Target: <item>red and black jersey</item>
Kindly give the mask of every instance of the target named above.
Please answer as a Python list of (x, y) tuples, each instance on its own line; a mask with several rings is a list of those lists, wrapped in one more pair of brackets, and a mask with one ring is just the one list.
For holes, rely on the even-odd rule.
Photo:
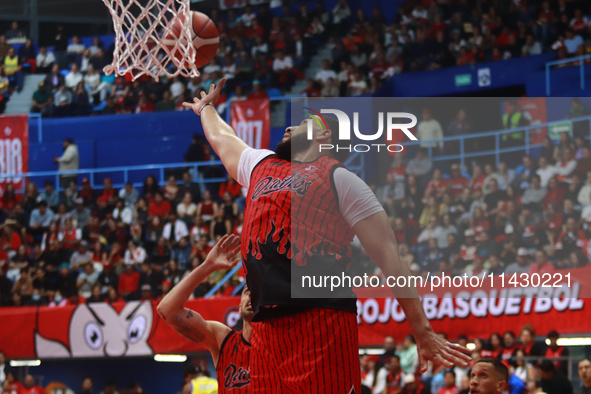
[(300, 288), (302, 275), (313, 276), (342, 275), (349, 263), (351, 242), (354, 234), (339, 211), (338, 199), (333, 180), (333, 171), (342, 166), (337, 160), (324, 156), (308, 163), (288, 162), (271, 155), (259, 162), (252, 171), (246, 202), (242, 235), (242, 255), (247, 271), (247, 283), (251, 292), (251, 300), (255, 314), (253, 321), (260, 321), (270, 317), (283, 316), (313, 307), (356, 311), (355, 296), (350, 288), (342, 288), (330, 295), (334, 298), (320, 297), (316, 294), (326, 294), (325, 290)]
[(222, 343), (218, 362), (216, 369), (218, 384), (218, 393), (244, 393), (248, 392), (250, 385), (250, 365), (249, 360), (250, 356), (251, 344), (246, 341), (242, 335), (242, 331), (239, 332), (232, 330), (226, 337)]

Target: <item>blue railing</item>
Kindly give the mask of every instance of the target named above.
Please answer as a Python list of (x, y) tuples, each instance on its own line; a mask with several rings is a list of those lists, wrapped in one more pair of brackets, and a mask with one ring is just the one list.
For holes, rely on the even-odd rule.
[[(163, 186), (166, 182), (166, 170), (172, 170), (174, 169), (191, 171), (194, 179), (200, 184), (211, 183), (217, 183), (226, 181), (226, 177), (205, 178), (198, 176), (200, 168), (216, 166), (221, 166), (222, 162), (218, 160), (214, 161), (185, 163), (158, 164), (120, 167), (108, 167), (93, 169), (82, 169), (74, 171), (42, 171), (11, 175), (3, 175), (8, 178), (23, 178), (30, 180), (33, 178), (40, 178), (44, 180), (53, 179), (56, 189), (60, 191), (60, 176), (67, 175), (79, 175), (88, 177), (90, 184), (93, 189), (99, 189), (103, 188), (102, 180), (105, 176), (114, 179), (121, 179), (121, 181), (113, 181), (113, 187), (118, 188), (124, 187), (127, 182), (131, 180), (134, 187), (141, 187), (144, 179), (133, 181), (133, 172), (148, 172), (156, 176), (159, 185)], [(19, 191), (24, 192), (25, 182), (21, 182), (22, 189)], [(104, 177), (98, 177), (102, 173)]]
[(585, 64), (585, 60), (591, 59), (591, 54), (586, 55), (565, 59), (552, 61), (545, 63), (546, 85), (546, 95), (549, 96), (551, 95), (550, 71), (553, 66), (561, 65), (571, 63), (575, 63), (576, 61), (580, 61), (578, 65), (580, 69), (580, 88), (583, 92), (586, 86), (585, 81), (585, 73), (584, 68)]
[[(516, 128), (448, 137), (426, 141), (406, 141), (400, 144), (406, 147), (411, 146), (416, 146), (429, 144), (428, 148), (428, 152), (433, 161), (444, 161), (459, 160), (462, 170), (466, 168), (465, 164), (467, 158), (486, 156), (494, 156), (496, 166), (501, 161), (501, 157), (504, 153), (519, 152), (523, 152), (529, 155), (532, 150), (543, 147), (541, 143), (529, 143), (532, 139), (532, 133), (539, 133), (543, 131), (543, 135), (546, 135), (546, 131), (554, 125), (564, 125), (566, 122), (572, 124), (577, 122), (586, 121), (591, 122), (591, 116), (585, 116), (576, 118), (566, 119)], [(453, 141), (459, 141), (459, 153), (446, 155), (434, 155), (433, 148), (439, 142), (447, 143)], [(475, 151), (467, 151), (466, 145), (468, 141), (481, 139), (484, 138), (494, 138), (495, 142), (491, 149)], [(524, 141), (522, 145), (507, 147), (503, 147), (501, 142), (503, 135), (511, 134), (518, 132), (524, 132)], [(591, 140), (591, 128), (589, 128), (587, 138)]]

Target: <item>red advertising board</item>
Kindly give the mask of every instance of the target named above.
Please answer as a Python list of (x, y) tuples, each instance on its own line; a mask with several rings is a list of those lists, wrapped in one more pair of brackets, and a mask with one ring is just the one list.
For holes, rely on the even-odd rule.
[(261, 99), (259, 100), (235, 101), (231, 104), (230, 110), (231, 126), (236, 131), (238, 136), (251, 147), (258, 149), (268, 149), (270, 141), (270, 101), (267, 99)]
[(28, 119), (27, 115), (18, 115), (16, 116), (0, 116), (0, 187), (3, 189), (6, 182), (13, 182), (16, 190), (22, 188), (22, 183), (23, 179), (18, 175), (28, 172), (28, 161), (29, 157), (28, 144), (29, 139), (28, 130)]
[[(9, 358), (56, 358), (142, 356), (164, 353), (187, 353), (206, 350), (202, 347), (184, 338), (167, 325), (156, 313), (156, 302), (133, 302), (111, 305), (104, 303), (81, 304), (77, 306), (0, 308), (0, 347)], [(487, 338), (491, 333), (511, 330), (517, 332), (526, 324), (532, 324), (542, 336), (555, 329), (562, 334), (588, 333), (591, 304), (588, 297), (591, 286), (591, 267), (571, 269), (572, 281), (569, 287), (509, 289), (487, 286), (471, 289), (459, 289), (444, 295), (421, 288), (422, 304), (435, 332), (445, 332), (451, 341), (460, 336)], [(360, 298), (357, 302), (359, 341), (361, 346), (374, 346), (382, 344), (385, 336), (391, 335), (400, 342), (411, 330), (397, 301), (393, 298)], [(220, 297), (209, 299), (190, 300), (185, 306), (198, 312), (207, 320), (218, 321), (233, 327), (240, 318), (238, 311), (239, 297)]]

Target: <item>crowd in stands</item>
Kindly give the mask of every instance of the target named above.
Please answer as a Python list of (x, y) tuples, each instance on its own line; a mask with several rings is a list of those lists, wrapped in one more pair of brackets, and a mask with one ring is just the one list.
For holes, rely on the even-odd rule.
[[(514, 331), (509, 330), (503, 333), (493, 333), (487, 338), (469, 338), (460, 334), (456, 342), (462, 346), (473, 344), (470, 364), (465, 368), (457, 366), (450, 368), (440, 364), (429, 362), (427, 371), (421, 374), (418, 370), (419, 363), (416, 344), (413, 337), (409, 335), (397, 343), (393, 336), (389, 336), (384, 339), (384, 351), (380, 354), (361, 356), (363, 392), (378, 394), (468, 394), (470, 390), (470, 373), (475, 363), (484, 359), (498, 360), (508, 368), (509, 374), (507, 393), (516, 394), (534, 393), (561, 394), (586, 393), (591, 387), (591, 360), (582, 357), (575, 360), (568, 360), (570, 353), (568, 347), (558, 346), (559, 332), (549, 329), (544, 342), (536, 340), (536, 331), (533, 326), (527, 325), (522, 328), (517, 338)], [(569, 379), (568, 372), (569, 362), (574, 371), (578, 371), (578, 380), (575, 373)], [(439, 333), (443, 338), (447, 339), (446, 333)]]
[[(562, 133), (556, 147), (549, 137), (544, 138), (542, 149), (531, 156), (520, 153), (501, 155), (502, 160), (496, 164), (485, 157), (466, 162), (467, 167), (462, 168), (459, 162), (434, 162), (426, 150), (431, 146), (433, 156), (440, 152), (453, 153), (457, 147), (453, 141), (442, 143), (428, 141), (443, 136), (443, 128), (426, 108), (418, 125), (418, 133), (424, 132), (421, 146), (413, 153), (393, 155), (392, 163), (381, 179), (369, 183), (390, 217), (403, 259), (415, 274), (424, 275), (441, 273), (484, 277), (489, 274), (552, 273), (556, 270), (588, 266), (591, 259), (591, 148), (586, 137), (589, 132), (588, 123), (574, 125), (574, 138), (568, 133)], [(464, 109), (459, 109), (457, 119), (452, 120), (446, 129), (446, 135), (454, 135), (456, 125), (463, 129), (472, 127)], [(524, 133), (507, 133), (506, 147), (525, 144)], [(577, 99), (573, 99), (569, 116), (577, 117), (589, 113)], [(371, 263), (360, 249), (353, 249), (359, 254), (358, 261), (365, 262), (358, 267), (367, 269)], [(426, 131), (437, 128), (438, 133)]]
[(213, 9), (210, 14), (220, 33), (220, 47), (216, 58), (201, 70), (202, 76), (188, 80), (184, 78), (163, 79), (157, 84), (147, 77), (133, 83), (130, 75), (123, 77), (107, 76), (102, 73), (103, 67), (111, 62), (114, 44), (101, 42), (97, 37), (89, 48), (85, 47), (78, 36), (66, 37), (62, 26), (53, 35), (53, 52), (44, 47), (38, 48), (29, 40), (15, 52), (5, 39), (23, 33), (16, 22), (0, 39), (0, 57), (2, 64), (0, 75), (0, 113), (12, 90), (21, 91), (26, 72), (47, 73), (47, 79), (34, 95), (31, 112), (40, 112), (45, 116), (134, 113), (164, 110), (182, 110), (181, 102), (194, 96), (224, 75), (230, 80), (218, 104), (228, 101), (267, 96), (266, 90), (273, 88), (288, 92), (296, 80), (304, 78), (303, 72), (320, 45), (329, 44), (331, 55), (317, 74), (300, 93), (313, 97), (328, 97), (374, 93), (385, 80), (397, 73), (430, 70), (552, 52), (560, 59), (591, 53), (591, 10), (585, 2), (564, 0), (535, 2), (490, 0), (477, 2), (405, 1), (390, 24), (377, 6), (369, 16), (360, 9), (353, 12), (346, 0), (340, 0), (332, 10), (326, 10), (320, 1), (311, 9), (304, 5), (283, 6), (282, 12), (272, 14), (267, 5), (223, 12)]
[[(162, 188), (150, 174), (139, 191), (130, 182), (118, 191), (114, 188), (110, 179), (105, 177), (102, 190), (93, 190), (87, 177), (77, 184), (76, 177), (62, 177), (62, 191), (58, 192), (52, 182), (46, 181), (40, 191), (34, 182), (27, 183), (24, 195), (15, 193), (13, 184), (7, 183), (1, 197), (0, 274), (0, 305), (45, 305), (58, 306), (89, 302), (112, 302), (132, 300), (156, 300), (161, 298), (189, 272), (203, 261), (217, 240), (225, 234), (240, 234), (242, 226), (244, 201), (241, 187), (232, 178), (213, 189), (202, 189), (193, 179), (195, 175), (185, 171), (177, 178), (171, 174)], [(198, 157), (206, 160), (207, 150), (197, 137), (187, 153), (193, 161)], [(195, 296), (202, 296), (219, 280), (220, 276), (215, 276), (195, 290)], [(218, 294), (229, 295), (238, 283), (237, 278), (225, 284)]]

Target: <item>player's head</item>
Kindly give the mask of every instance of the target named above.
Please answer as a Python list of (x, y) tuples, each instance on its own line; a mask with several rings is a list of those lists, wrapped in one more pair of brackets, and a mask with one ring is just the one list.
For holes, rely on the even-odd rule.
[[(348, 157), (349, 152), (341, 149), (338, 153), (335, 148), (320, 151), (320, 144), (329, 144), (335, 147), (338, 145), (338, 119), (325, 115), (321, 117), (314, 115), (306, 118), (298, 125), (291, 126), (287, 127), (283, 139), (277, 146), (275, 151), (278, 157), (285, 160), (291, 161), (294, 154), (300, 153), (310, 149), (314, 149), (314, 151), (325, 154), (329, 154), (336, 159), (342, 162)], [(308, 128), (311, 126), (312, 132), (312, 139), (308, 139)]]
[(241, 294), (241, 298), (239, 307), (239, 311), (242, 318), (247, 322), (251, 322), (254, 314), (254, 311), (251, 304), (250, 291), (247, 285), (245, 285)]
[(508, 385), (509, 373), (507, 367), (498, 360), (490, 358), (483, 358), (474, 364), (470, 376), (470, 394), (501, 394), (507, 389)]

